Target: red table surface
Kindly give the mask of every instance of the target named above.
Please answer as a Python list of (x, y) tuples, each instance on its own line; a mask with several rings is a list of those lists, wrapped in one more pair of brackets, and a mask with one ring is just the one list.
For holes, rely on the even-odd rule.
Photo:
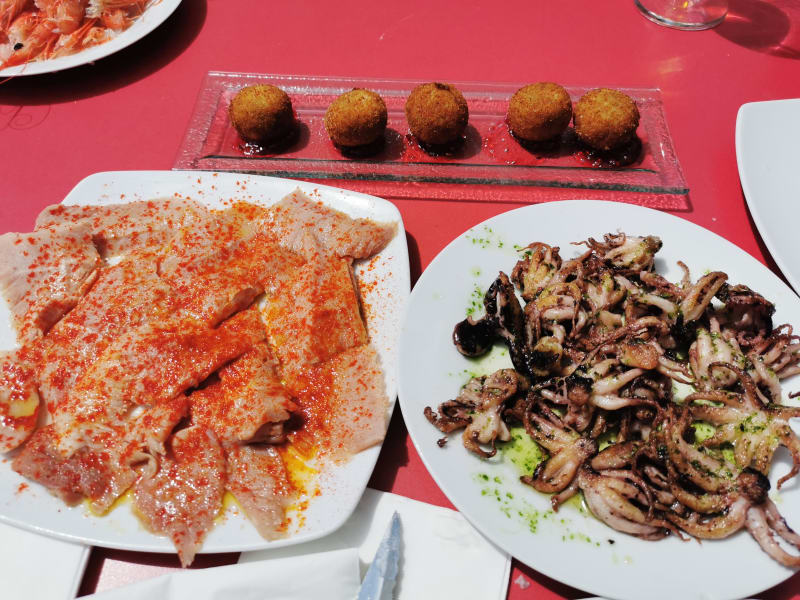
[[(334, 2), (264, 2), (260, 0), (185, 0), (172, 17), (148, 37), (112, 57), (67, 72), (5, 81), (0, 88), (0, 231), (30, 231), (36, 214), (46, 205), (59, 202), (80, 179), (99, 170), (170, 169), (207, 70), (428, 80), (507, 81), (555, 81), (567, 85), (660, 88), (675, 147), (691, 191), (691, 210), (678, 214), (731, 240), (777, 272), (751, 220), (739, 185), (734, 144), (736, 110), (744, 102), (799, 97), (800, 1), (730, 0), (730, 14), (718, 29), (687, 33), (657, 26), (641, 17), (631, 0), (573, 0), (569, 2), (436, 2), (417, 0), (387, 3), (349, 0)], [(515, 207), (509, 204), (397, 200), (408, 232), (412, 281), (450, 240), (480, 221)], [(451, 506), (427, 472), (409, 438), (398, 407), (370, 486), (438, 505)], [(175, 557), (94, 549), (79, 594), (88, 594), (177, 568)], [(528, 588), (510, 582), (508, 598), (577, 598), (587, 595), (549, 579), (516, 562), (510, 581), (523, 577)], [(796, 576), (759, 597), (771, 599), (800, 598), (800, 577)], [(236, 560), (236, 554), (198, 556), (194, 567), (227, 564)], [(575, 197), (615, 198), (614, 194), (581, 191)]]

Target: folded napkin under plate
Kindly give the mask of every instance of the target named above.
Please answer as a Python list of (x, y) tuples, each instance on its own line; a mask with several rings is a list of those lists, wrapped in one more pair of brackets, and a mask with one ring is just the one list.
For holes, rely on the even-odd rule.
[(297, 546), (246, 553), (240, 558), (240, 563), (270, 558), (356, 547), (358, 551), (362, 577), (374, 556), (393, 513), (398, 512), (402, 527), (402, 549), (397, 582), (392, 596), (399, 600), (417, 600), (421, 598), (449, 598), (490, 600), (506, 598), (511, 563), (510, 556), (497, 548), (477, 532), (458, 512), (405, 498), (394, 494), (367, 489), (353, 515), (342, 528), (330, 536)]
[(176, 572), (87, 597), (92, 600), (205, 600), (292, 600), (326, 598), (348, 600), (354, 599), (358, 586), (358, 557), (355, 548), (303, 557), (282, 558), (265, 562)]
[(336, 532), (325, 538), (293, 546), (241, 554), (239, 565), (179, 572), (91, 596), (92, 600), (214, 600), (235, 597), (239, 600), (298, 600), (312, 598), (331, 600), (353, 600), (358, 592), (362, 578), (374, 556), (394, 511), (399, 514), (402, 530), (402, 548), (397, 581), (391, 597), (400, 600), (457, 597), (461, 600), (490, 600), (506, 598), (511, 558), (482, 537), (459, 513), (392, 494), (368, 489), (350, 519)]
[(0, 523), (0, 585), (2, 589), (0, 597), (9, 599), (26, 598), (48, 600), (70, 600), (76, 596), (89, 555), (89, 547), (58, 540), (6, 525)]

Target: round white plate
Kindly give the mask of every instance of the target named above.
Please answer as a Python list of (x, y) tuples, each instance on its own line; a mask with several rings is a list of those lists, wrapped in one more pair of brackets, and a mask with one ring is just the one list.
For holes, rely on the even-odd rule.
[[(466, 317), (466, 309), (477, 304), (482, 315), (482, 295), (501, 269), (509, 275), (518, 258), (514, 249), (538, 241), (560, 246), (562, 259), (572, 258), (582, 251), (569, 243), (620, 230), (632, 235), (651, 234), (661, 237), (665, 245), (657, 257), (657, 270), (676, 282), (682, 275), (675, 263), (680, 259), (690, 266), (695, 280), (710, 269), (727, 271), (731, 282), (746, 284), (777, 304), (775, 323), (800, 323), (800, 300), (787, 286), (755, 259), (722, 238), (687, 221), (657, 211), (620, 203), (585, 200), (534, 205), (504, 213), (470, 229), (447, 246), (430, 264), (413, 289), (401, 337), (399, 396), (405, 422), (423, 462), (451, 502), (490, 540), (526, 564), (552, 578), (599, 596), (618, 599), (727, 599), (747, 597), (787, 579), (793, 572), (769, 558), (746, 532), (721, 541), (682, 542), (675, 538), (648, 542), (616, 532), (569, 502), (556, 515), (549, 511), (549, 498), (518, 482), (519, 473), (500, 452), (491, 460), (481, 460), (464, 448), (459, 434), (452, 434), (443, 449), (435, 443), (443, 435), (423, 417), (423, 408), (454, 398), (472, 374), (484, 374), (510, 363), (506, 353), (496, 347), (489, 359), (469, 360), (458, 353), (451, 340), (453, 326)], [(795, 479), (773, 497), (790, 525), (800, 528), (800, 493)], [(773, 469), (771, 481), (790, 470), (785, 456), (779, 457)], [(784, 386), (784, 391), (796, 388), (796, 381)]]
[(162, 23), (175, 11), (181, 0), (161, 0), (146, 9), (144, 13), (126, 30), (107, 42), (68, 56), (40, 61), (36, 61), (21, 65), (0, 69), (0, 77), (44, 74), (63, 70), (89, 63), (105, 57), (125, 48), (147, 35)]
[(743, 104), (737, 114), (735, 137), (737, 161), (742, 188), (754, 222), (777, 264), (795, 290), (800, 292), (800, 254), (797, 250), (797, 235), (794, 225), (800, 218), (800, 204), (797, 197), (800, 192), (800, 148), (797, 143), (800, 133), (800, 99), (790, 99)]
[[(410, 288), (410, 280), (406, 238), (400, 213), (392, 203), (376, 197), (331, 187), (284, 179), (228, 173), (161, 171), (99, 172), (81, 181), (64, 199), (64, 204), (109, 204), (176, 196), (192, 199), (216, 208), (223, 207), (222, 201), (245, 201), (269, 205), (298, 188), (314, 199), (352, 216), (397, 223), (397, 234), (381, 252), (364, 264), (356, 263), (355, 270), (365, 296), (367, 326), (371, 340), (380, 355), (391, 412), (397, 392), (397, 350), (401, 324)], [(84, 505), (68, 507), (37, 484), (27, 481), (11, 469), (10, 459), (0, 461), (0, 521), (48, 535), (92, 545), (152, 552), (175, 552), (171, 542), (146, 531), (132, 513), (130, 502), (123, 502), (104, 517), (93, 516)], [(294, 518), (289, 537), (271, 542), (263, 539), (238, 509), (230, 507), (208, 536), (201, 553), (256, 550), (291, 545), (315, 539), (333, 532), (349, 518), (367, 485), (380, 451), (378, 444), (359, 453), (346, 463), (327, 465), (320, 476), (321, 495), (311, 497), (301, 519)], [(15, 340), (6, 303), (0, 300), (0, 350), (13, 347)]]

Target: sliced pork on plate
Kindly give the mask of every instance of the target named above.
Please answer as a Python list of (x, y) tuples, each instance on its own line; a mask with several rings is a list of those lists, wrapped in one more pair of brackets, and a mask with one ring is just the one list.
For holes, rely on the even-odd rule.
[(0, 235), (0, 249), (8, 259), (0, 270), (0, 290), (9, 304), (21, 347), (0, 357), (0, 450), (19, 449), (11, 467), (72, 505), (87, 499), (95, 513), (107, 512), (121, 495), (132, 488), (135, 510), (151, 531), (171, 538), (185, 566), (190, 563), (222, 507), (223, 493), (231, 492), (260, 533), (269, 540), (287, 533), (286, 509), (303, 493), (280, 456), (290, 448), (311, 461), (342, 460), (384, 438), (388, 403), (377, 354), (370, 344), (351, 262), (377, 253), (394, 235), (396, 227), (349, 217), (295, 192), (272, 206), (241, 203), (216, 211), (187, 200), (169, 199), (105, 206), (52, 206), (41, 213), (34, 233)]

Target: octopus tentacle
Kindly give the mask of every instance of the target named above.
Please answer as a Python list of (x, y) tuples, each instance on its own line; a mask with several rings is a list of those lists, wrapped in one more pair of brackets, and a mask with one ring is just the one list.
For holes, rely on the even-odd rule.
[(790, 568), (796, 568), (800, 567), (800, 556), (794, 556), (785, 551), (775, 539), (775, 532), (770, 526), (764, 508), (762, 507), (752, 506), (747, 512), (745, 524), (747, 529), (765, 552), (778, 562)]
[(661, 519), (650, 519), (647, 514), (629, 500), (639, 496), (641, 493), (634, 484), (617, 477), (594, 473), (585, 467), (578, 475), (578, 484), (583, 493), (589, 510), (602, 521), (614, 529), (649, 540), (654, 540), (664, 538), (672, 528), (669, 523)]
[(700, 520), (698, 513), (692, 513), (689, 518), (684, 518), (674, 513), (667, 513), (667, 518), (684, 531), (699, 539), (723, 539), (740, 530), (745, 524), (750, 504), (746, 498), (740, 497), (729, 506), (724, 514), (705, 520)]
[(767, 499), (763, 506), (769, 526), (787, 542), (799, 548), (800, 548), (800, 536), (792, 529), (788, 526), (785, 520), (778, 511), (776, 506), (772, 500)]
[(538, 410), (544, 413), (548, 419), (529, 410), (524, 413), (524, 426), (531, 437), (550, 452), (550, 457), (537, 466), (532, 476), (521, 476), (521, 481), (544, 493), (558, 493), (566, 489), (572, 481), (583, 462), (597, 451), (597, 445), (595, 440), (583, 437), (562, 423), (558, 417), (545, 406), (537, 406)]
[(685, 322), (690, 322), (699, 319), (706, 310), (714, 297), (727, 280), (727, 274), (717, 271), (705, 275), (693, 286), (689, 290), (680, 305), (680, 308)]

